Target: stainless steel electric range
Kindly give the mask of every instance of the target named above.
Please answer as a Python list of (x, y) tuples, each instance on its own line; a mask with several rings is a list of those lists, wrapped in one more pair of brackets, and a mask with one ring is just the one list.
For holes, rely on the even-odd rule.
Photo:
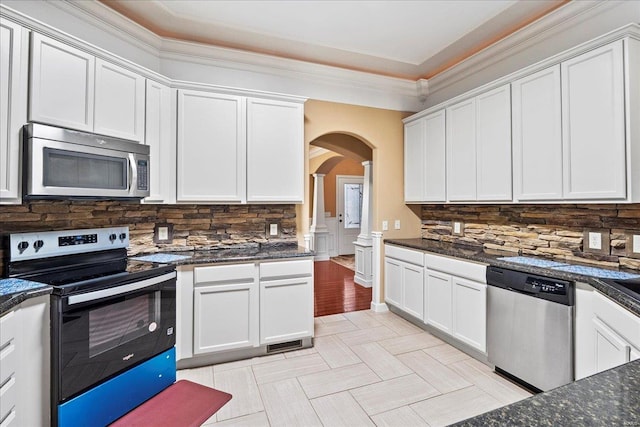
[(51, 303), (51, 322), (52, 424), (63, 426), (107, 425), (175, 382), (175, 332), (176, 274), (174, 266), (128, 260), (126, 249), (130, 241), (128, 227), (20, 233), (11, 234), (8, 239), (9, 261), (6, 266), (8, 276), (49, 284), (53, 287)]

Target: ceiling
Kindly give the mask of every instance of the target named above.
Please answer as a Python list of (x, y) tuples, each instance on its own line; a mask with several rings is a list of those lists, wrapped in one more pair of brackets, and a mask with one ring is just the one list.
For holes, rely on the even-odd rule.
[(283, 1), (261, 0), (228, 1), (222, 0), (100, 0), (106, 5), (160, 36), (202, 43), (383, 75), (416, 80), (420, 78), (428, 79), (567, 2), (569, 0), (457, 0), (369, 1), (295, 0)]

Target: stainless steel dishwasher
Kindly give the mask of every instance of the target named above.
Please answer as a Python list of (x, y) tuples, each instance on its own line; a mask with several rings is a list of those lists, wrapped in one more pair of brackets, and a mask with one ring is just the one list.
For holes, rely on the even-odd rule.
[(574, 284), (570, 282), (491, 266), (487, 270), (488, 297), (487, 302), (487, 349), (489, 362), (495, 365), (496, 371), (514, 379), (535, 390), (546, 391), (574, 381), (573, 354), (573, 312), (575, 297)]

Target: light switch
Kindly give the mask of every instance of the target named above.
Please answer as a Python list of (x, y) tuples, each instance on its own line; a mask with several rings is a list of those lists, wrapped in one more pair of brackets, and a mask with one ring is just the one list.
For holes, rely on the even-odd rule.
[(632, 252), (635, 254), (640, 254), (640, 235), (633, 235), (632, 242)]
[(278, 234), (278, 224), (276, 223), (272, 224), (270, 224), (269, 231), (270, 236), (277, 236)]
[(384, 231), (388, 231), (388, 222), (387, 220), (383, 220), (382, 223), (382, 230)]
[(461, 226), (460, 222), (454, 222), (453, 232), (456, 234), (460, 234), (461, 232)]
[(395, 230), (399, 230), (400, 228), (400, 220), (395, 220), (394, 224), (394, 228)]
[(588, 233), (589, 237), (589, 248), (592, 249), (597, 250), (601, 250), (602, 248), (602, 237), (601, 233), (597, 232), (590, 232)]
[(456, 221), (453, 222), (452, 230), (452, 234), (455, 236), (462, 236), (463, 234), (464, 227), (462, 222)]

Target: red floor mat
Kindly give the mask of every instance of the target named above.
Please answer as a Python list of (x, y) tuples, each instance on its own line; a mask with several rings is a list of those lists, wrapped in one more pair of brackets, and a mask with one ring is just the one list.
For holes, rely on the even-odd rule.
[(160, 427), (197, 427), (201, 425), (231, 399), (233, 395), (185, 380), (180, 380), (152, 398), (114, 422), (111, 426), (120, 427), (145, 427), (149, 426)]

